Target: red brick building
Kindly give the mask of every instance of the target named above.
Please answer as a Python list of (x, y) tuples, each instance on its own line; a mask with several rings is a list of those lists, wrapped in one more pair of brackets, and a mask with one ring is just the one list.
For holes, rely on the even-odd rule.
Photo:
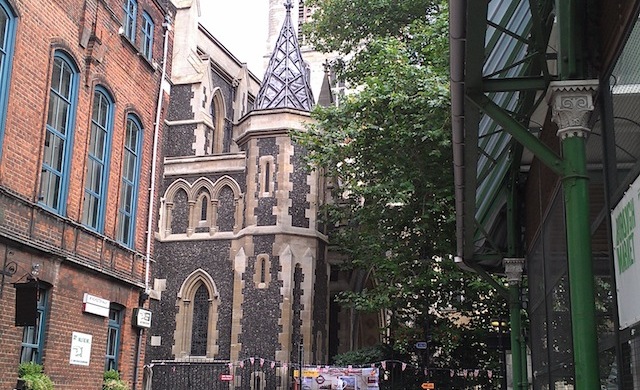
[[(144, 323), (136, 324), (133, 310), (145, 305), (153, 239), (146, 234), (155, 227), (150, 199), (157, 197), (154, 160), (163, 116), (163, 103), (168, 91), (167, 77), (172, 43), (170, 4), (164, 0), (0, 0), (0, 389), (10, 389), (16, 385), (19, 362), (32, 361), (40, 362), (58, 389), (99, 389), (105, 369), (115, 368), (132, 388), (141, 388), (144, 353)], [(16, 305), (16, 289), (36, 283), (37, 294)]]

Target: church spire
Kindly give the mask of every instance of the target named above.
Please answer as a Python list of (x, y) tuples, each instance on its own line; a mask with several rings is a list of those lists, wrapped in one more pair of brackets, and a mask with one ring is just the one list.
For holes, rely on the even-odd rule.
[(315, 102), (309, 84), (306, 65), (303, 61), (296, 34), (291, 21), (291, 10), (293, 6), (291, 0), (286, 0), (284, 4), (286, 8), (286, 16), (281, 30), (268, 64), (261, 87), (256, 100), (256, 109), (285, 108), (291, 108), (310, 111)]

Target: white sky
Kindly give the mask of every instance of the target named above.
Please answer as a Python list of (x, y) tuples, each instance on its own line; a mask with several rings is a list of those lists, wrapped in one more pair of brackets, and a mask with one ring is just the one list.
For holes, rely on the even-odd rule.
[(266, 53), (266, 42), (268, 30), (268, 0), (200, 0), (201, 12), (201, 23), (208, 30), (241, 62), (246, 62), (249, 69), (259, 78), (263, 78), (263, 57)]

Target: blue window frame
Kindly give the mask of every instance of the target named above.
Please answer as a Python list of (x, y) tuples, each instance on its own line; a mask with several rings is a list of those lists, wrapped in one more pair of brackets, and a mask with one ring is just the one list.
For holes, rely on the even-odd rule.
[(109, 319), (107, 331), (107, 339), (105, 365), (105, 371), (112, 370), (118, 370), (118, 363), (120, 344), (120, 339), (123, 315), (124, 309), (118, 305), (111, 304), (109, 315)]
[(144, 12), (142, 16), (143, 16), (142, 39), (142, 54), (148, 61), (152, 61), (153, 47), (154, 29), (154, 25), (153, 21), (151, 17), (148, 13)]
[(136, 210), (138, 191), (141, 154), (142, 132), (142, 128), (139, 120), (133, 115), (128, 115), (126, 124), (121, 187), (118, 224), (117, 236), (117, 240), (130, 247), (133, 246), (134, 238)]
[(124, 9), (125, 13), (124, 24), (124, 35), (133, 43), (135, 43), (136, 31), (137, 8), (137, 4), (136, 0), (125, 0)]
[[(16, 20), (16, 16), (8, 4), (4, 0), (0, 0), (0, 145), (2, 145), (6, 119), (6, 113), (8, 101), (10, 82), (15, 36)], [(0, 156), (2, 149), (0, 146)]]
[(23, 335), (21, 347), (21, 353), (20, 362), (35, 362), (41, 364), (42, 362), (42, 355), (44, 344), (44, 331), (47, 318), (47, 314), (46, 305), (48, 297), (48, 291), (41, 287), (38, 291), (38, 298), (37, 307), (38, 315), (35, 326), (25, 326), (23, 329)]
[(91, 229), (102, 232), (104, 225), (104, 219), (107, 191), (109, 165), (114, 106), (113, 101), (104, 88), (97, 86), (94, 93), (89, 145), (83, 207), (83, 223)]
[(62, 215), (66, 213), (66, 202), (68, 186), (70, 161), (72, 150), (73, 133), (77, 103), (79, 70), (65, 53), (57, 51), (54, 55), (45, 138), (39, 200), (45, 207)]

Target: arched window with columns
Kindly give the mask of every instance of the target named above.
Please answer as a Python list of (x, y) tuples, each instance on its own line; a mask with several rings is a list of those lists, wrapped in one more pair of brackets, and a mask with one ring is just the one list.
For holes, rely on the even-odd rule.
[(215, 233), (221, 232), (230, 233), (238, 233), (243, 224), (243, 196), (239, 185), (232, 177), (224, 175), (213, 183), (210, 179), (202, 177), (191, 183), (183, 179), (179, 179), (169, 185), (162, 200), (160, 215), (160, 233), (161, 239), (180, 239), (189, 238), (204, 239), (203, 234), (207, 234), (215, 238)]
[(177, 308), (173, 352), (176, 359), (182, 359), (194, 356), (214, 358), (219, 350), (217, 342), (218, 337), (217, 326), (219, 297), (217, 288), (211, 276), (205, 270), (199, 269), (189, 275), (184, 281), (178, 293), (176, 304)]
[(215, 154), (225, 153), (229, 151), (225, 146), (224, 138), (225, 136), (225, 107), (222, 95), (219, 89), (214, 91), (210, 109), (211, 110), (212, 122), (214, 127), (213, 132), (212, 149), (212, 153)]

